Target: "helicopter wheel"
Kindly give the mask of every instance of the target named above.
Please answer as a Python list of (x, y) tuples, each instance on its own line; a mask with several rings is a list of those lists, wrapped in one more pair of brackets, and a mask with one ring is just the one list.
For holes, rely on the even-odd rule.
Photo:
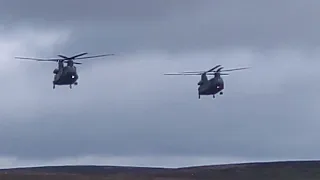
[(213, 95), (213, 98), (215, 98), (215, 95)]
[(78, 85), (78, 82), (75, 82), (74, 85)]
[(55, 85), (53, 85), (53, 89), (55, 89)]
[(223, 95), (223, 92), (220, 92), (220, 95)]

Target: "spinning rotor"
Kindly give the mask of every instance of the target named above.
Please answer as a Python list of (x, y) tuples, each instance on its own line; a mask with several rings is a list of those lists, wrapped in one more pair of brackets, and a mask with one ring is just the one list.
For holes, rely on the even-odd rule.
[(110, 54), (96, 55), (94, 56), (80, 57), (86, 55), (89, 53), (82, 53), (71, 57), (69, 57), (62, 55), (57, 55), (61, 58), (52, 58), (46, 59), (36, 58), (18, 57), (14, 57), (17, 59), (31, 60), (45, 62), (60, 62), (65, 63), (69, 65), (77, 64), (81, 64), (83, 63), (75, 62), (73, 61), (75, 60), (95, 58), (99, 57), (110, 56), (114, 55), (115, 54)]
[[(222, 65), (218, 65), (214, 67), (207, 71), (187, 71), (175, 73), (167, 73), (163, 75), (230, 75), (227, 73), (220, 73), (223, 72), (227, 72), (239, 70), (249, 69), (249, 67), (237, 68), (230, 69), (224, 70), (222, 69), (224, 68), (220, 66)], [(215, 70), (216, 69), (218, 70)]]

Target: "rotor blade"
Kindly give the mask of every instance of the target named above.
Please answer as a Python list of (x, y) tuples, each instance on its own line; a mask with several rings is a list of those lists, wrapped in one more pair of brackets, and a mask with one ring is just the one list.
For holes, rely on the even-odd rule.
[(192, 73), (190, 74), (195, 73), (196, 73), (201, 75), (202, 73), (211, 72), (215, 69), (221, 66), (222, 65), (218, 65), (214, 67), (207, 71), (188, 71), (178, 72), (181, 73)]
[(83, 53), (76, 55), (69, 58), (70, 59), (76, 59), (76, 58), (87, 54), (89, 53)]
[(221, 70), (221, 72), (233, 71), (240, 70), (248, 69), (251, 67), (244, 67), (242, 68), (237, 68), (224, 70)]
[(94, 58), (108, 56), (112, 56), (116, 54), (103, 54), (105, 55), (100, 55), (90, 56), (78, 58), (74, 58), (77, 59), (85, 59)]
[(61, 55), (57, 55), (60, 57), (64, 59), (70, 59), (68, 57)]
[(71, 60), (66, 61), (62, 61), (67, 64), (68, 62), (68, 61), (72, 61), (74, 65), (75, 64), (83, 64), (79, 62), (75, 62)]
[[(168, 73), (163, 75), (198, 75), (196, 76), (203, 74), (201, 73)], [(208, 72), (208, 73), (205, 74), (207, 75), (214, 75), (216, 74), (212, 72)], [(219, 73), (219, 75), (230, 75), (227, 73)]]
[[(209, 70), (206, 72), (211, 72), (215, 69), (221, 66), (222, 65), (218, 65)], [(222, 69), (222, 68), (223, 67), (219, 68)]]
[(214, 72), (222, 72), (220, 71), (224, 68), (222, 67), (221, 67), (215, 71), (211, 71)]
[(57, 55), (60, 57), (66, 60), (69, 60), (74, 59), (81, 56), (88, 54), (89, 53), (82, 53), (71, 57), (69, 57), (62, 55)]
[(198, 75), (196, 76), (203, 74), (201, 73), (167, 73), (163, 75)]
[(34, 58), (20, 57), (15, 57), (15, 59), (31, 60), (40, 61), (51, 61), (55, 62), (61, 59), (46, 59)]
[[(207, 73), (207, 75), (214, 75), (216, 74), (212, 72), (208, 72), (210, 73)], [(227, 73), (219, 73), (219, 75), (230, 75)]]

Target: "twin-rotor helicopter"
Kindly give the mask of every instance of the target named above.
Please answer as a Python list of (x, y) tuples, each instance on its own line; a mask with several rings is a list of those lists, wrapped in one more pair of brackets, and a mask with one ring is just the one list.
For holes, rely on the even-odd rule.
[[(46, 61), (53, 62), (58, 62), (58, 67), (52, 71), (55, 75), (54, 74), (53, 87), (54, 90), (56, 85), (69, 85), (70, 89), (72, 88), (72, 85), (78, 85), (78, 81), (79, 77), (75, 64), (83, 64), (78, 62), (73, 62), (76, 60), (94, 58), (109, 56), (115, 55), (114, 54), (110, 54), (96, 55), (94, 56), (80, 57), (89, 54), (87, 53), (83, 53), (70, 57), (62, 55), (57, 55), (61, 58), (40, 59), (40, 58), (16, 57), (14, 58), (19, 59), (32, 60), (46, 62)], [(224, 75), (230, 75), (222, 72), (241, 70), (248, 69), (249, 67), (238, 68), (223, 70), (223, 66), (222, 68), (221, 65), (218, 65), (206, 71), (194, 71), (174, 73), (167, 73), (163, 75), (199, 75), (202, 77), (198, 83), (198, 99), (202, 95), (212, 95), (213, 99), (218, 92), (222, 96), (224, 88), (224, 81), (221, 76)], [(208, 79), (207, 75), (214, 75), (214, 78)], [(64, 63), (68, 64), (65, 67)]]
[[(220, 66), (222, 65), (218, 65), (207, 71), (191, 71), (187, 72), (171, 73), (167, 73), (163, 75), (200, 75), (201, 77), (200, 81), (198, 83), (198, 98), (199, 100), (201, 95), (212, 95), (213, 98), (215, 98), (215, 95), (218, 93), (223, 96), (224, 85), (224, 81), (221, 76), (224, 75), (230, 75), (226, 73), (221, 73), (223, 72), (241, 70), (247, 69), (250, 67), (238, 68), (233, 69), (221, 70), (224, 68)], [(208, 79), (207, 75), (214, 75), (214, 77), (210, 79)]]
[[(91, 58), (95, 58), (114, 55), (115, 54), (110, 54), (96, 55), (94, 56), (80, 57), (89, 54), (87, 53), (82, 53), (71, 57), (69, 57), (62, 55), (57, 55), (61, 58), (40, 59), (40, 58), (17, 57), (14, 58), (18, 59), (31, 60), (43, 62), (58, 62), (58, 66), (57, 68), (53, 70), (54, 77), (53, 84), (53, 88), (54, 90), (56, 85), (69, 85), (70, 89), (72, 88), (72, 85), (78, 85), (77, 79), (78, 81), (79, 77), (75, 64), (83, 64), (78, 62), (74, 62), (74, 60), (87, 59)], [(66, 63), (66, 66), (63, 64)]]

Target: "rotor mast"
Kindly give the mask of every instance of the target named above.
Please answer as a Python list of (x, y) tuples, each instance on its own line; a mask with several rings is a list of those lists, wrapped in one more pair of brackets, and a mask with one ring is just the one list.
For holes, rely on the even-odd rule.
[(220, 69), (216, 69), (218, 70), (214, 72), (214, 78), (220, 78), (221, 77), (221, 73), (220, 73), (223, 68), (223, 67), (218, 68)]
[(58, 63), (58, 68), (60, 69), (64, 68), (64, 65), (63, 60), (59, 60)]

